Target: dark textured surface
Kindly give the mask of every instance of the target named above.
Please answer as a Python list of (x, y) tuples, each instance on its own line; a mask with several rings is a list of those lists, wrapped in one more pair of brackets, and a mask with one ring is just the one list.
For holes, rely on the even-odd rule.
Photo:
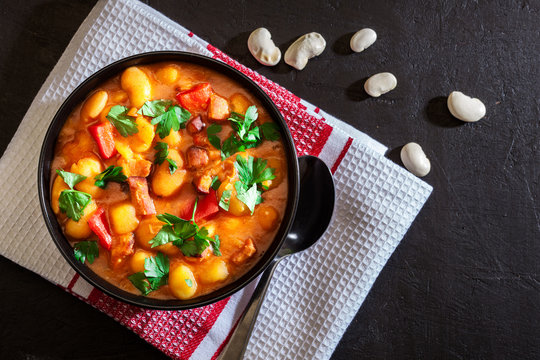
[[(252, 68), (394, 149), (412, 140), (421, 143), (432, 163), (432, 171), (425, 179), (436, 189), (397, 250), (393, 254), (333, 355), (333, 359), (379, 358), (450, 359), (540, 359), (540, 215), (539, 202), (540, 120), (540, 1), (472, 1), (456, 4), (446, 1), (349, 2), (304, 0), (279, 2), (243, 1), (232, 7), (221, 1), (189, 2), (149, 1), (150, 5)], [(5, 359), (128, 359), (159, 358), (160, 353), (113, 320), (19, 266), (0, 257), (0, 358)], [(4, 151), (30, 103), (79, 26), (94, 4), (90, 1), (0, 1), (0, 78), (3, 89), (0, 93), (0, 152)], [(281, 62), (276, 68), (263, 68), (249, 54), (245, 44), (250, 31), (259, 26), (267, 26), (283, 52), (298, 35), (318, 30), (327, 40), (327, 50), (299, 73)], [(445, 106), (447, 93), (456, 89), (484, 100), (488, 116), (476, 124), (464, 124), (452, 118)], [(378, 99), (368, 98), (362, 89), (365, 78), (383, 70), (396, 74), (399, 87)], [(347, 44), (353, 32), (365, 26), (373, 27), (380, 37), (372, 47), (360, 54), (351, 54)], [(390, 152), (391, 159), (399, 158), (399, 149)]]

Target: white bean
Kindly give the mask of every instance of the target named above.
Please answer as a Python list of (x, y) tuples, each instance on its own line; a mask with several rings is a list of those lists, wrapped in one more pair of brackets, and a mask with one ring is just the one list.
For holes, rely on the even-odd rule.
[(290, 46), (285, 53), (284, 60), (287, 64), (301, 71), (307, 64), (308, 60), (321, 54), (324, 50), (326, 46), (326, 42), (322, 35), (316, 32), (312, 32), (304, 35), (299, 38), (292, 44)]
[(467, 122), (475, 122), (479, 120), (485, 116), (486, 112), (485, 106), (482, 101), (476, 98), (472, 98), (458, 91), (453, 91), (449, 96), (447, 102), (448, 107), (452, 115), (458, 119)]
[(366, 49), (374, 43), (377, 39), (377, 35), (375, 31), (369, 28), (364, 28), (355, 33), (352, 37), (350, 41), (350, 45), (351, 49), (355, 52), (361, 52)]
[(281, 52), (279, 48), (275, 46), (274, 42), (272, 41), (270, 32), (265, 28), (261, 27), (253, 31), (250, 35), (247, 42), (249, 50), (255, 59), (262, 64), (268, 66), (274, 66), (280, 61), (281, 57)]
[(423, 150), (419, 144), (412, 142), (405, 145), (402, 149), (400, 155), (402, 161), (405, 166), (410, 172), (419, 177), (425, 176), (430, 172), (431, 166), (429, 159), (426, 156)]
[(397, 81), (396, 77), (392, 74), (388, 72), (382, 72), (384, 73), (379, 73), (372, 76), (365, 82), (364, 87), (365, 91), (372, 97), (377, 97), (390, 91), (394, 89), (397, 85)]

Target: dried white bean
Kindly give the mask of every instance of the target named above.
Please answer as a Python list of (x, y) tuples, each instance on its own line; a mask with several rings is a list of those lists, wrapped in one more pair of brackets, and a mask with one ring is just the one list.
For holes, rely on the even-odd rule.
[(281, 53), (280, 49), (276, 46), (271, 38), (270, 32), (265, 28), (261, 27), (253, 31), (250, 35), (247, 42), (249, 50), (256, 60), (262, 64), (268, 66), (273, 66), (279, 63), (281, 57)]
[(366, 49), (374, 43), (377, 39), (377, 35), (375, 31), (369, 28), (364, 28), (355, 33), (352, 37), (350, 41), (350, 45), (351, 49), (355, 52), (361, 52)]
[(419, 144), (412, 142), (405, 145), (402, 149), (400, 155), (402, 161), (405, 166), (410, 172), (419, 177), (425, 176), (430, 172), (431, 166), (429, 159), (426, 156), (423, 150)]
[(458, 119), (467, 122), (475, 122), (479, 120), (485, 116), (486, 112), (485, 106), (482, 101), (476, 98), (472, 98), (458, 91), (453, 91), (449, 96), (447, 102), (448, 107), (452, 115)]
[(290, 46), (285, 53), (284, 60), (287, 64), (301, 71), (307, 64), (308, 60), (321, 54), (324, 50), (326, 46), (326, 42), (322, 35), (316, 32), (312, 32), (304, 35), (299, 38), (292, 44)]
[(382, 72), (384, 73), (379, 73), (372, 76), (365, 82), (364, 87), (365, 91), (372, 97), (377, 97), (390, 91), (394, 89), (397, 85), (397, 81), (396, 77), (392, 74), (388, 72)]

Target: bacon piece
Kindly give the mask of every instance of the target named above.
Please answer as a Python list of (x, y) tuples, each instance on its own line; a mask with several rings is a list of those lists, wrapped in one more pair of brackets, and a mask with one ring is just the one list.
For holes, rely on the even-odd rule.
[(144, 177), (135, 177), (133, 176), (128, 178), (128, 181), (130, 189), (132, 202), (138, 214), (143, 215), (156, 215), (156, 210), (153, 201), (149, 194), (148, 189), (147, 179)]
[(201, 168), (207, 165), (209, 158), (207, 150), (203, 148), (195, 146), (191, 146), (186, 153), (189, 167), (193, 169)]
[(242, 248), (234, 255), (233, 254), (232, 261), (236, 264), (240, 264), (244, 262), (256, 253), (256, 249), (251, 238), (247, 238), (246, 242)]
[(209, 174), (203, 174), (199, 175), (196, 175), (193, 179), (193, 183), (197, 190), (201, 193), (208, 194), (210, 190), (210, 188), (213, 178), (214, 177)]
[(134, 250), (134, 237), (133, 233), (124, 234), (113, 236), (110, 260), (111, 266), (114, 269), (118, 268), (129, 255), (133, 254)]
[(128, 159), (123, 159), (123, 158), (119, 160), (119, 164), (123, 169), (124, 174), (129, 177), (147, 177), (150, 173), (152, 165), (152, 162), (144, 159), (138, 159), (134, 158)]
[(200, 115), (190, 120), (187, 125), (187, 130), (190, 134), (194, 134), (199, 132), (203, 130), (205, 126), (204, 121), (203, 123), (202, 119)]
[(228, 101), (224, 98), (215, 94), (210, 95), (210, 100), (208, 110), (208, 118), (217, 121), (222, 121), (227, 120), (230, 114), (229, 105)]

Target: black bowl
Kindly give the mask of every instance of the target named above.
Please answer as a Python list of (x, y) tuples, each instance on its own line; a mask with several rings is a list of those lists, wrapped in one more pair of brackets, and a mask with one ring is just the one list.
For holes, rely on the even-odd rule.
[[(278, 252), (290, 228), (296, 213), (299, 190), (299, 166), (292, 137), (283, 117), (273, 102), (263, 90), (245, 75), (226, 64), (211, 58), (192, 53), (173, 51), (160, 51), (135, 55), (115, 62), (98, 71), (83, 82), (71, 93), (58, 110), (49, 127), (42, 145), (38, 167), (38, 191), (41, 208), (48, 229), (56, 245), (64, 257), (82, 277), (94, 286), (114, 298), (136, 305), (148, 308), (167, 310), (177, 310), (195, 308), (210, 304), (230, 296), (244, 287), (257, 277), (267, 267)], [(220, 72), (247, 89), (258, 99), (281, 130), (282, 139), (285, 146), (288, 165), (288, 195), (285, 213), (279, 229), (272, 243), (256, 264), (245, 274), (233, 282), (211, 293), (190, 300), (162, 300), (129, 293), (104, 280), (85, 265), (75, 259), (72, 247), (64, 235), (50, 204), (51, 180), (51, 165), (54, 155), (55, 144), (61, 129), (72, 110), (87, 97), (89, 93), (106, 80), (118, 74), (129, 66), (155, 63), (165, 61), (177, 61), (195, 64)]]

